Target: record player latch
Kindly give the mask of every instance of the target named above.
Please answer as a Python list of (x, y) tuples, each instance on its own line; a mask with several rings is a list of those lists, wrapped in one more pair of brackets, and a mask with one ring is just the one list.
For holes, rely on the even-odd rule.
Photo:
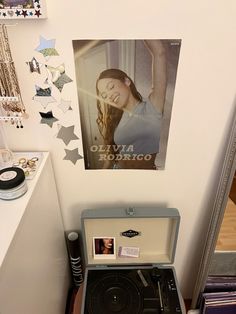
[(129, 216), (134, 216), (135, 215), (135, 211), (134, 208), (130, 207), (126, 209), (126, 214)]

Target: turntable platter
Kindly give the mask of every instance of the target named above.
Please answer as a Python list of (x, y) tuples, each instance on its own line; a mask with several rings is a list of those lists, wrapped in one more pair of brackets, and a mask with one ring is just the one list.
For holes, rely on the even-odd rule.
[(140, 292), (133, 281), (127, 277), (118, 272), (118, 273), (106, 275), (98, 281), (95, 281), (88, 290), (88, 294), (86, 302), (86, 307), (89, 314), (110, 314), (114, 313), (119, 314), (137, 314), (142, 313), (142, 299), (140, 296)]

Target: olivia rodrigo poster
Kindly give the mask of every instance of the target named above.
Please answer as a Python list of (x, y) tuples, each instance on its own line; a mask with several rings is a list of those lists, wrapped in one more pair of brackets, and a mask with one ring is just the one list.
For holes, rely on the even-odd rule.
[(169, 130), (177, 72), (181, 43), (179, 39), (150, 40), (73, 40), (73, 44), (78, 94), (83, 143), (85, 169), (130, 169), (163, 170), (165, 167)]

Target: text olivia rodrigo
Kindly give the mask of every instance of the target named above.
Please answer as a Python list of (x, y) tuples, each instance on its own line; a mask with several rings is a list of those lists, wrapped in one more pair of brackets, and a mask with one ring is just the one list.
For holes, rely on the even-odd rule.
[[(151, 154), (137, 154), (133, 153), (134, 151), (133, 145), (93, 145), (90, 147), (90, 151), (94, 153), (99, 153), (99, 160), (108, 160), (112, 161), (127, 160), (151, 160), (152, 157)], [(110, 150), (114, 150), (114, 154), (110, 153), (112, 151)]]

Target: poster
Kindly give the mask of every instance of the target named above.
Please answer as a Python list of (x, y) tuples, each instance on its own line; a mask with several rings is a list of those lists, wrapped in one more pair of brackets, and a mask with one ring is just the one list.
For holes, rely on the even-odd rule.
[(73, 40), (73, 45), (76, 75), (79, 108), (80, 112), (85, 169), (112, 169), (116, 170), (125, 169), (164, 170), (165, 166), (169, 131), (177, 72), (181, 43), (180, 39), (154, 39), (150, 40)]

